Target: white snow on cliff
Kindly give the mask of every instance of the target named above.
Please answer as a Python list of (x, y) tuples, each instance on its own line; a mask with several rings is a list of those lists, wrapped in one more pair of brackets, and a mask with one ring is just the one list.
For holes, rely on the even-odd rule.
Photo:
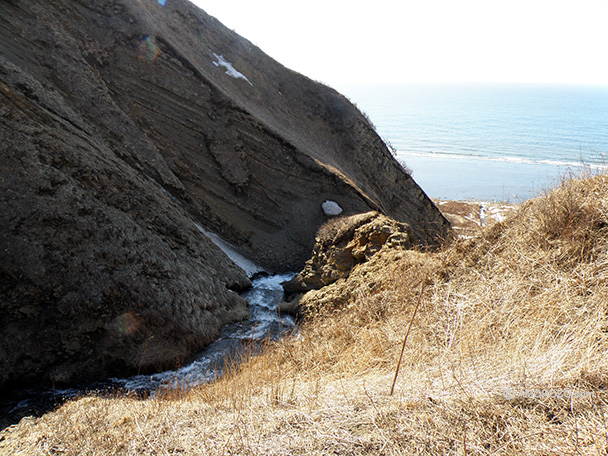
[(224, 58), (223, 55), (219, 55), (215, 53), (213, 54), (217, 60), (217, 62), (214, 61), (213, 64), (218, 67), (222, 67), (226, 68), (226, 74), (236, 79), (243, 79), (249, 83), (253, 88), (253, 84), (248, 80), (248, 78), (234, 68), (233, 65)]
[(239, 253), (232, 245), (225, 241), (218, 235), (207, 230), (195, 222), (197, 229), (210, 239), (218, 247), (238, 266), (245, 271), (248, 277), (252, 277), (255, 273), (264, 271), (264, 269)]
[(328, 200), (324, 202), (321, 205), (325, 215), (330, 216), (335, 216), (340, 215), (343, 211), (343, 209), (334, 201)]

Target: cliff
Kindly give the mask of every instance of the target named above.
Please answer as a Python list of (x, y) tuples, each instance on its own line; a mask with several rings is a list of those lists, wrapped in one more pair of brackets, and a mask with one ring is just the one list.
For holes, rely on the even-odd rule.
[(413, 242), (431, 246), (450, 231), (448, 223), (413, 180), (406, 174), (359, 111), (340, 94), (289, 70), (185, 0), (173, 0), (162, 6), (151, 0), (67, 0), (27, 1), (7, 0), (0, 3), (0, 269), (0, 384), (65, 382), (172, 367), (215, 338), (224, 324), (246, 317), (246, 302), (235, 293), (248, 286), (250, 280), (193, 223), (199, 223), (222, 236), (270, 271), (300, 268), (310, 253), (317, 228), (328, 218), (320, 207), (325, 200), (336, 201), (347, 215), (375, 210), (410, 225)]

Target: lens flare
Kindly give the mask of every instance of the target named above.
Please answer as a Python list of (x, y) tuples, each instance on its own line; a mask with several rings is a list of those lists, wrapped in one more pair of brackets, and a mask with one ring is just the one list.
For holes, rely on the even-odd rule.
[(162, 6), (164, 6), (166, 2), (166, 0), (158, 0), (158, 4)]
[(124, 335), (128, 335), (132, 334), (137, 331), (140, 323), (138, 317), (135, 312), (131, 311), (119, 316), (115, 318), (114, 322), (114, 326), (117, 331)]
[(153, 41), (149, 36), (146, 36), (140, 40), (138, 44), (139, 51), (139, 55), (140, 59), (145, 60), (152, 62), (157, 58), (160, 53), (160, 49)]

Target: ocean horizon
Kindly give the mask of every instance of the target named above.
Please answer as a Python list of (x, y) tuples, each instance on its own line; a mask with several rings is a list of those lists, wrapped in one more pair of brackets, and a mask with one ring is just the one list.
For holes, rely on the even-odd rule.
[(558, 184), (565, 175), (579, 175), (582, 171), (601, 172), (608, 168), (608, 86), (587, 86), (500, 84), (417, 84), (412, 85), (356, 86), (344, 87), (339, 89), (369, 117), (380, 135), (393, 149), (398, 160), (410, 169), (415, 180), (431, 198), (440, 199), (521, 202), (534, 197)]

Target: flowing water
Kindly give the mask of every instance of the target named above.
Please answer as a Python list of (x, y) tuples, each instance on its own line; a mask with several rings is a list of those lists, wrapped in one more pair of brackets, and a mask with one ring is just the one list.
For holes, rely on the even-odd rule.
[(76, 387), (60, 389), (30, 389), (17, 392), (0, 406), (0, 422), (3, 426), (11, 424), (28, 415), (39, 415), (48, 411), (69, 399), (93, 392), (97, 394), (133, 393), (142, 397), (153, 396), (165, 388), (176, 388), (185, 389), (206, 383), (221, 376), (227, 366), (238, 361), (243, 354), (258, 350), (268, 341), (272, 341), (297, 330), (293, 317), (278, 314), (277, 307), (283, 296), (282, 282), (289, 280), (296, 274), (259, 276), (252, 281), (252, 288), (242, 294), (249, 302), (250, 318), (246, 321), (224, 326), (218, 339), (209, 345), (200, 353), (192, 358), (181, 368), (149, 375), (139, 375), (126, 378), (114, 378)]
[(127, 391), (156, 391), (164, 387), (175, 388), (186, 388), (203, 384), (221, 376), (226, 365), (232, 362), (237, 362), (245, 347), (251, 348), (252, 344), (262, 344), (269, 340), (277, 340), (283, 335), (295, 330), (295, 320), (290, 316), (278, 315), (277, 307), (283, 296), (281, 283), (291, 279), (295, 274), (284, 274), (258, 278), (253, 281), (253, 287), (241, 295), (249, 300), (250, 317), (247, 321), (228, 325), (222, 331), (218, 339), (209, 345), (182, 368), (150, 375), (141, 375), (123, 379), (112, 379), (113, 382), (120, 385)]

